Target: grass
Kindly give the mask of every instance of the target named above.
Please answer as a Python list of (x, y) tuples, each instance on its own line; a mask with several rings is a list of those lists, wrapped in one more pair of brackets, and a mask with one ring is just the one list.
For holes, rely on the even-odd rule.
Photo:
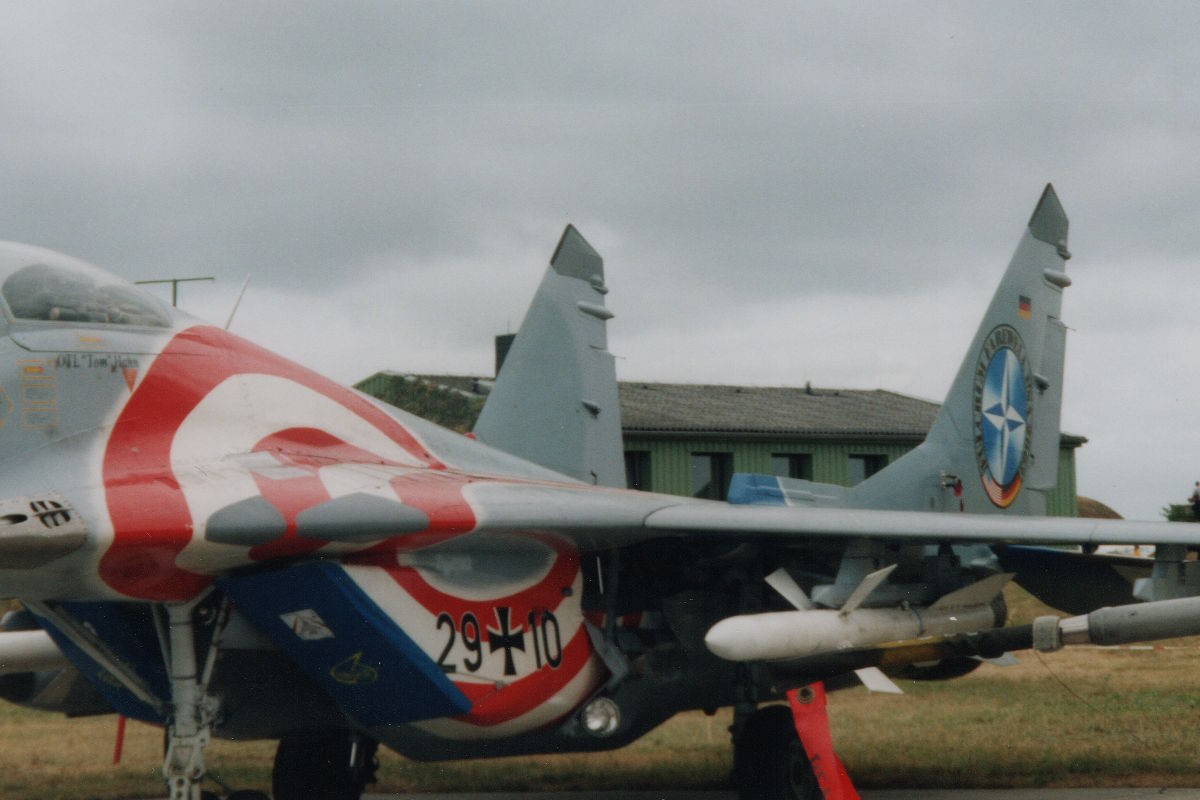
[(982, 669), (958, 681), (941, 684), (906, 684), (907, 698), (869, 697), (857, 690), (835, 696), (831, 702), (835, 742), (852, 775), (862, 786), (981, 787), (1128, 785), (1139, 786), (1195, 786), (1198, 760), (1192, 739), (1200, 721), (1200, 703), (1191, 686), (1200, 648), (1193, 644), (1177, 650), (1115, 650), (1087, 649), (1042, 656), (1027, 654), (1018, 667)]
[[(905, 696), (871, 695), (861, 688), (834, 693), (829, 700), (835, 748), (860, 787), (1200, 786), (1200, 759), (1193, 743), (1200, 728), (1200, 694), (1194, 691), (1196, 669), (1200, 666), (1200, 640), (1192, 639), (1153, 649), (1076, 649), (1048, 655), (1023, 654), (1019, 665), (1003, 668), (986, 665), (962, 679), (933, 683), (902, 682)], [(431, 791), (707, 788), (726, 786), (731, 767), (727, 711), (711, 718), (696, 712), (681, 715), (628, 748), (608, 753), (518, 758), (439, 764), (412, 763), (390, 752), (382, 753), (378, 791)], [(163, 796), (160, 775), (161, 729), (130, 722), (121, 766), (111, 765), (116, 717), (73, 720), (2, 704), (0, 710), (0, 797), (16, 800), (106, 800)], [(268, 789), (274, 743), (218, 741), (208, 749), (208, 764), (234, 787)], [(1032, 600), (1010, 596), (1013, 617), (1020, 621), (1042, 612)]]

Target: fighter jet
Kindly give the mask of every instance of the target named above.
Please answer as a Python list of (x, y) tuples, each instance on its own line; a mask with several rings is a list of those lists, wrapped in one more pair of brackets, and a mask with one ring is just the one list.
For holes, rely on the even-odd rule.
[[(940, 678), (968, 671), (987, 650), (1087, 639), (1088, 618), (1007, 635), (995, 543), (1192, 543), (1195, 527), (1042, 517), (1045, 492), (1055, 484), (1065, 327), (1060, 319), (1068, 222), (1052, 188), (1046, 187), (924, 445), (856, 487), (846, 488), (764, 476), (736, 476), (729, 503), (626, 490), (603, 260), (572, 226), (563, 235), (472, 436), (454, 433), (343, 387), (230, 333), (173, 309), (116, 276), (65, 255), (13, 243), (0, 248), (0, 596), (21, 599), (0, 633), (0, 692), (14, 702), (73, 715), (113, 712), (166, 727), (164, 775), (172, 800), (200, 799), (211, 736), (279, 740), (272, 782), (275, 799), (357, 798), (372, 778), (379, 744), (420, 760), (620, 748), (684, 709), (733, 706), (736, 769), (743, 797), (814, 797), (818, 791), (790, 716), (770, 704), (800, 686), (854, 674), (884, 689), (899, 670)], [(1188, 633), (1191, 608), (1159, 612), (1157, 634)], [(1148, 633), (1133, 617), (1122, 635)]]

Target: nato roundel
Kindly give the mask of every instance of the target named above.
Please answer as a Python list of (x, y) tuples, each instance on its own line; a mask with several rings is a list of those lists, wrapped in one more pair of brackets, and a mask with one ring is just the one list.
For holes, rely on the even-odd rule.
[(1008, 507), (1019, 493), (1028, 458), (1028, 446), (1031, 429), (1028, 423), (1032, 395), (1029, 369), (1022, 340), (1013, 328), (1003, 324), (992, 330), (985, 340), (977, 366), (974, 390), (975, 447), (982, 483), (991, 502), (998, 507)]

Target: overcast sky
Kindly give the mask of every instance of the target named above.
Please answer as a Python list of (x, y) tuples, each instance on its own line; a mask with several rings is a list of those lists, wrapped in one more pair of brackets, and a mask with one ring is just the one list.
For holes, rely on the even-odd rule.
[(1064, 319), (1070, 327), (1063, 427), (1090, 439), (1078, 455), (1078, 488), (1130, 517), (1152, 519), (1167, 502), (1183, 502), (1200, 473), (1200, 337), (1198, 333), (1200, 240), (1200, 6), (1186, 3), (592, 3), (37, 3), (0, 0), (0, 236), (65, 251), (135, 279), (213, 274), (218, 283), (183, 286), (182, 307), (222, 324), (247, 273), (253, 278), (232, 329), (339, 380), (352, 383), (380, 369), (490, 374), (493, 334), (516, 329), (564, 224), (573, 221), (606, 259), (611, 344), (622, 379), (879, 388), (940, 400), (1046, 181), (1053, 181), (1072, 222)]

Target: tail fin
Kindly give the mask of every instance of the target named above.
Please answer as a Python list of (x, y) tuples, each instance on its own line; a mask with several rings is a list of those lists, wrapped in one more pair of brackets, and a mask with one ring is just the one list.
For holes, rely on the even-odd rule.
[(604, 306), (603, 259), (570, 224), (564, 232), (536, 294), (498, 374), (473, 432), (481, 442), (591, 484), (625, 487), (625, 477), (618, 393), (613, 356), (607, 350), (606, 321), (614, 315)]
[(1052, 186), (1047, 185), (924, 444), (851, 490), (850, 505), (861, 507), (1045, 514), (1045, 494), (1057, 484), (1065, 330), (1060, 318), (1062, 290), (1071, 283), (1066, 273), (1068, 220)]

